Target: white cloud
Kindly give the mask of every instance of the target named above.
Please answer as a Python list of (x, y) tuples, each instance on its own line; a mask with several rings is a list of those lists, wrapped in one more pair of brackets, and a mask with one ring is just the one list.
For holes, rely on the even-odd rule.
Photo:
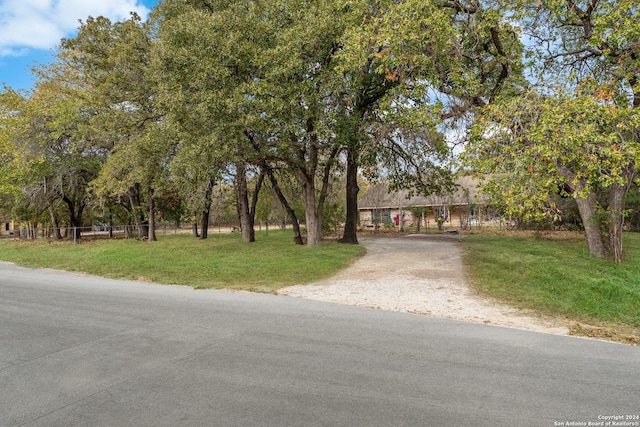
[(105, 16), (114, 21), (128, 18), (130, 11), (134, 11), (144, 18), (148, 15), (149, 10), (137, 0), (0, 0), (0, 56), (15, 56), (23, 53), (30, 49), (48, 49), (56, 47), (62, 38), (73, 34), (79, 25), (79, 20), (86, 20), (88, 16)]

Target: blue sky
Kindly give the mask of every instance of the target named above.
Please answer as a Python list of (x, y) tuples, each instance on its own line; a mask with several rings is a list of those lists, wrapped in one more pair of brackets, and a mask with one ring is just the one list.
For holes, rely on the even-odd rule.
[(51, 58), (51, 52), (56, 48), (63, 37), (74, 37), (80, 20), (85, 20), (89, 16), (105, 16), (114, 21), (126, 19), (131, 11), (135, 11), (144, 19), (159, 0), (0, 0), (0, 82), (14, 89), (31, 89), (33, 82), (29, 67), (35, 63), (47, 63)]

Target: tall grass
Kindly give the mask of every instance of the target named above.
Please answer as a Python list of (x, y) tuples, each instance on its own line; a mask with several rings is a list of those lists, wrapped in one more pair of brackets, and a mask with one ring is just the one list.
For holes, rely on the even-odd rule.
[(640, 234), (624, 234), (626, 256), (622, 264), (616, 265), (611, 261), (598, 259), (589, 254), (585, 239), (580, 234), (497, 235), (481, 234), (468, 236), (464, 241), (467, 274), (473, 285), (482, 293), (517, 307), (532, 310), (542, 315), (565, 318), (595, 324), (619, 324), (640, 327)]
[(211, 235), (205, 240), (198, 240), (188, 235), (176, 235), (158, 236), (159, 241), (151, 243), (135, 240), (107, 240), (87, 241), (77, 245), (70, 243), (49, 243), (45, 240), (30, 242), (0, 240), (0, 260), (7, 261), (30, 267), (42, 267), (81, 272), (113, 278), (151, 281), (166, 284), (188, 285), (197, 288), (221, 288), (267, 292), (274, 292), (279, 288), (290, 285), (307, 283), (324, 278), (347, 266), (364, 253), (364, 247), (327, 242), (315, 247), (294, 245), (291, 231), (271, 231), (267, 234), (257, 231), (257, 241), (251, 244), (243, 243), (239, 234), (227, 234)]

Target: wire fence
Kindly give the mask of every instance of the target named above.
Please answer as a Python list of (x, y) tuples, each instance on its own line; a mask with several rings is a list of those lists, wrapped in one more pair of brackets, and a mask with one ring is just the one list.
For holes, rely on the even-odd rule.
[[(10, 231), (4, 236), (15, 240), (29, 240), (46, 239), (50, 241), (60, 240), (67, 241), (72, 241), (75, 243), (80, 240), (115, 239), (135, 239), (146, 238), (148, 235), (148, 227), (139, 227), (131, 225), (121, 225), (117, 226), (68, 227), (64, 228), (22, 228)], [(192, 226), (175, 226), (161, 225), (156, 228), (156, 235), (181, 234), (190, 233), (194, 232)], [(231, 226), (217, 226), (208, 228), (208, 234), (217, 233), (228, 233), (236, 231), (235, 227)]]
[[(115, 239), (146, 239), (148, 235), (148, 226), (122, 225), (112, 226), (100, 226), (55, 228), (47, 227), (20, 228), (8, 231), (0, 236), (14, 240), (34, 240), (45, 239), (49, 241), (72, 241), (76, 243), (82, 240)], [(172, 225), (160, 225), (155, 228), (156, 235), (185, 234), (196, 234), (193, 225), (176, 226)], [(207, 234), (222, 234), (240, 232), (239, 226), (231, 225), (210, 225)], [(287, 228), (288, 224), (269, 224), (260, 222), (255, 225), (256, 230), (283, 228)], [(202, 232), (201, 228), (197, 228), (198, 233)]]
[[(436, 233), (456, 233), (460, 231), (489, 230), (504, 231), (517, 229), (524, 230), (567, 230), (572, 228), (548, 226), (540, 228), (540, 225), (522, 224), (510, 218), (496, 218), (491, 220), (479, 221), (474, 218), (469, 218), (464, 221), (450, 218), (443, 222), (426, 219), (418, 225), (406, 221), (402, 226), (398, 223), (390, 222), (376, 224), (370, 221), (360, 221), (359, 232), (377, 234), (407, 232), (431, 234)], [(80, 241), (86, 241), (102, 239), (146, 239), (148, 235), (148, 229), (147, 225), (140, 227), (133, 225), (97, 225), (99, 226), (54, 228), (48, 227), (42, 227), (20, 228), (3, 232), (0, 237), (15, 240), (34, 240), (45, 239), (51, 242), (59, 240), (76, 243)], [(193, 225), (172, 225), (162, 224), (156, 227), (156, 236), (175, 234), (196, 234)], [(210, 225), (207, 234), (216, 234), (240, 232), (238, 225)], [(256, 222), (255, 227), (256, 231), (291, 228), (291, 224), (282, 222), (274, 223)], [(340, 237), (344, 225), (338, 222), (325, 231), (327, 237)], [(197, 230), (201, 234), (199, 226)]]

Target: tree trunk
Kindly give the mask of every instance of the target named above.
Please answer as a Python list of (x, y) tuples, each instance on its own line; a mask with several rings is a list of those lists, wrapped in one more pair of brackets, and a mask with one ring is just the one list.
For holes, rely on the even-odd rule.
[(209, 221), (210, 215), (210, 210), (212, 202), (212, 197), (215, 181), (213, 177), (208, 178), (207, 186), (204, 197), (204, 205), (203, 209), (201, 213), (201, 230), (200, 239), (206, 239), (208, 236)]
[(109, 216), (108, 234), (109, 238), (109, 239), (113, 239), (114, 235), (113, 234), (113, 218), (111, 213)]
[(273, 173), (273, 170), (269, 166), (265, 165), (265, 171), (270, 180), (272, 187), (276, 194), (281, 204), (287, 213), (289, 217), (292, 222), (294, 231), (294, 243), (302, 246), (303, 242), (298, 219), (295, 212), (286, 199), (280, 187), (278, 182)]
[[(205, 208), (201, 213), (201, 222), (200, 220), (201, 227), (201, 231), (199, 236), (196, 236), (200, 239), (203, 240), (208, 238), (209, 221), (210, 213), (210, 208)], [(197, 230), (196, 228), (196, 232), (197, 234)], [(197, 224), (196, 227), (197, 229)]]
[(148, 237), (148, 226), (145, 225), (144, 211), (141, 206), (140, 199), (140, 185), (136, 183), (135, 185), (128, 190), (128, 195), (131, 206), (131, 213), (133, 217), (136, 226), (138, 230), (138, 238), (142, 239)]
[(52, 238), (55, 242), (56, 241), (62, 240), (62, 237), (59, 225), (55, 211), (52, 206), (49, 206), (48, 208), (51, 220), (53, 230), (52, 231)]
[(358, 244), (357, 235), (358, 211), (358, 199), (359, 188), (357, 179), (358, 175), (358, 165), (356, 151), (354, 147), (348, 147), (347, 152), (346, 192), (346, 218), (344, 231), (342, 239), (340, 241), (341, 243)]
[[(302, 183), (305, 208), (305, 218), (307, 233), (307, 245), (310, 246), (320, 244), (322, 240), (322, 214), (321, 207), (316, 206), (316, 193), (315, 180), (318, 167), (319, 151), (319, 143), (318, 136), (315, 130), (315, 123), (310, 117), (307, 121), (307, 132), (309, 140), (309, 145), (308, 150), (299, 149), (298, 157), (301, 165), (306, 165), (299, 168), (299, 175)], [(308, 151), (308, 157), (304, 154)]]
[(148, 190), (148, 241), (153, 242), (157, 241), (155, 229), (155, 211), (154, 194), (154, 190), (150, 187)]
[[(244, 133), (254, 150), (260, 158), (260, 165), (262, 172), (267, 175), (278, 198), (281, 204), (287, 213), (292, 222), (294, 231), (294, 243), (302, 245), (303, 243), (298, 219), (294, 211), (286, 199), (282, 191), (270, 165), (267, 162), (260, 154), (260, 148), (254, 137), (254, 133), (250, 130), (245, 130)], [(268, 230), (268, 220), (267, 222), (267, 232)], [(282, 228), (285, 229), (286, 225)]]
[(197, 221), (194, 221), (192, 224), (192, 230), (194, 237), (199, 238), (198, 228), (198, 224)]
[[(586, 198), (582, 197), (576, 197), (576, 201), (580, 215), (584, 228), (590, 254), (600, 258), (607, 258), (610, 254), (609, 242), (605, 235), (603, 225), (599, 216), (597, 198), (595, 193), (589, 192)], [(564, 184), (574, 192), (578, 192), (582, 191), (587, 187), (584, 181), (577, 179), (575, 174), (567, 167), (559, 167), (560, 174), (568, 180)]]
[(261, 190), (264, 180), (265, 173), (263, 169), (261, 169), (253, 192), (249, 209), (252, 239), (255, 241), (255, 220), (256, 210), (259, 198), (259, 194)]
[(605, 243), (606, 239), (602, 231), (602, 223), (598, 217), (597, 204), (595, 194), (589, 193), (588, 198), (576, 198), (576, 200), (586, 235), (589, 251), (593, 255), (600, 258), (606, 258), (608, 255), (607, 245)]
[(620, 263), (623, 259), (622, 234), (624, 217), (625, 201), (625, 195), (629, 189), (629, 184), (625, 185), (613, 185), (610, 189), (609, 198), (608, 243), (610, 255), (616, 263)]
[(244, 163), (238, 162), (236, 165), (236, 185), (237, 205), (243, 242), (248, 243), (255, 241), (255, 235), (251, 218), (251, 213), (249, 203), (247, 179), (246, 178), (246, 168)]
[(321, 215), (316, 209), (314, 177), (303, 174), (303, 189), (305, 208), (305, 218), (307, 233), (307, 245), (310, 246), (320, 244), (322, 240), (322, 226)]
[(66, 196), (63, 196), (63, 201), (67, 204), (69, 212), (70, 220), (70, 225), (74, 230), (74, 237), (76, 240), (81, 238), (82, 215), (84, 208), (84, 203), (81, 202), (77, 204)]

